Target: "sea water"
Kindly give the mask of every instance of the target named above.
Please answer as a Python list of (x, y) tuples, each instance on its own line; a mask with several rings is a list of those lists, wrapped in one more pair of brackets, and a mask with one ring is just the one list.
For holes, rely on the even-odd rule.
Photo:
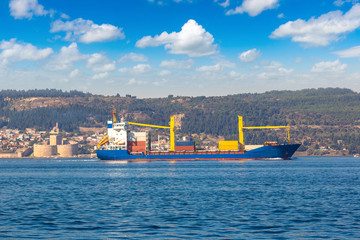
[(7, 239), (197, 239), (360, 239), (360, 159), (349, 157), (300, 157), (292, 160), (262, 160), (223, 162), (216, 161), (158, 162), (105, 162), (93, 159), (24, 159), (0, 160), (0, 238)]

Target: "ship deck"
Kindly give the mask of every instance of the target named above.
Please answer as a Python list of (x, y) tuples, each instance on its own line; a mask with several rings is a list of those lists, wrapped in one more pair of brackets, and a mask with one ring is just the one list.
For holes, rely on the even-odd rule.
[(243, 154), (246, 152), (244, 151), (229, 150), (219, 151), (213, 151), (199, 150), (197, 151), (172, 151), (174, 152), (168, 151), (150, 151), (145, 154), (150, 155), (192, 155), (197, 154), (195, 155), (208, 154)]

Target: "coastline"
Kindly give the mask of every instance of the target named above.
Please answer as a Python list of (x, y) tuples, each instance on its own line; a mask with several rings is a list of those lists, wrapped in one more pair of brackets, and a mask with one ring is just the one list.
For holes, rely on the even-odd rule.
[[(59, 157), (57, 156), (47, 157), (4, 157), (0, 156), (0, 160), (7, 160), (26, 159), (55, 159), (53, 160), (60, 159), (97, 159), (96, 153), (92, 154), (84, 154), (76, 156), (70, 157)], [(297, 153), (297, 152), (292, 156), (295, 157), (352, 157), (355, 155), (341, 154), (334, 154), (316, 155), (307, 155), (306, 152), (302, 153), (304, 152)]]
[(96, 159), (96, 153), (94, 154), (82, 154), (77, 156), (67, 157), (52, 156), (50, 157), (31, 157), (33, 156), (25, 157), (2, 157), (0, 154), (0, 160), (5, 159), (9, 160), (10, 159), (87, 159), (91, 158), (92, 159)]

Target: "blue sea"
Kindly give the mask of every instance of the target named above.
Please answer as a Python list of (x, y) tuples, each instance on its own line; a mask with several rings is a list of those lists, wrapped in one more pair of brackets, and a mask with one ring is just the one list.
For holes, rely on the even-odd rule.
[(258, 160), (223, 162), (214, 161), (160, 162), (104, 162), (93, 159), (0, 159), (0, 238), (5, 239), (360, 239), (360, 158), (346, 157), (299, 157), (292, 160)]

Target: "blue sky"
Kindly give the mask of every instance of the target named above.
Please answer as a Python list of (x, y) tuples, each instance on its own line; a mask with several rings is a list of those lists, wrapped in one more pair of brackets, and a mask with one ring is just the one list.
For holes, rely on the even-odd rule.
[(307, 88), (332, 87), (342, 87), (360, 91), (360, 4), (358, 0), (198, 0), (74, 0), (5, 0), (0, 2), (0, 82), (3, 89), (34, 89), (53, 88), (67, 90), (77, 90), (105, 95), (130, 94), (140, 97), (162, 97), (172, 94), (176, 96), (214, 96), (252, 92), (263, 92), (273, 90), (297, 90)]

